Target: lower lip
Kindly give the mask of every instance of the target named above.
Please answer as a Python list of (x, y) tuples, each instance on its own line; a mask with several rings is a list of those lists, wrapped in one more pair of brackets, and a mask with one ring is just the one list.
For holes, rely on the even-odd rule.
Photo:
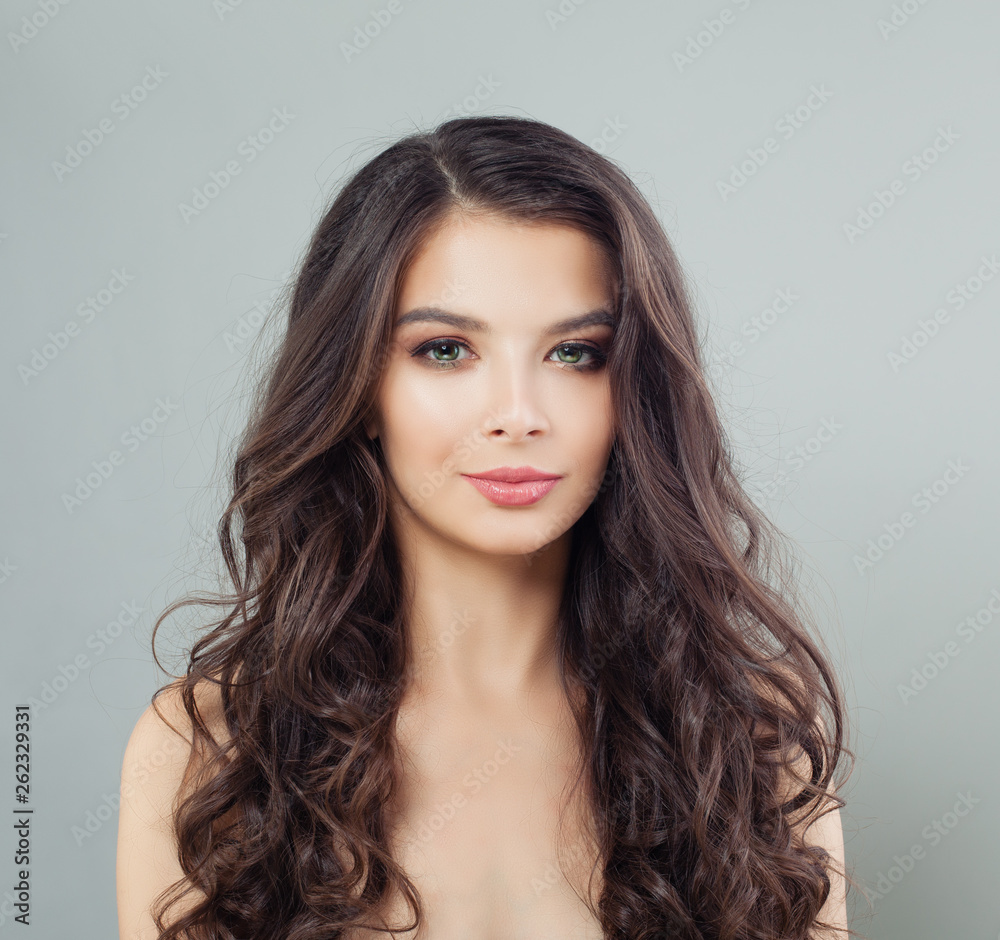
[(528, 481), (517, 483), (508, 483), (464, 475), (466, 479), (494, 504), (511, 506), (528, 505), (536, 502), (548, 493), (559, 480), (551, 479)]

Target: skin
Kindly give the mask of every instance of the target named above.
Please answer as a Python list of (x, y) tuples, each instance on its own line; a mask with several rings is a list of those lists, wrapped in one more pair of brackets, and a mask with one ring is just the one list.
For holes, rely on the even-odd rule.
[[(520, 225), (485, 217), (453, 216), (428, 240), (403, 277), (395, 318), (430, 305), (481, 321), (492, 333), (429, 321), (408, 323), (396, 329), (378, 398), (378, 415), (368, 433), (380, 437), (389, 472), (392, 519), (406, 574), (410, 631), (415, 643), (415, 683), (424, 694), (456, 696), (456, 702), (506, 702), (519, 692), (551, 685), (556, 676), (552, 642), (556, 611), (566, 574), (571, 527), (594, 499), (606, 469), (614, 435), (608, 372), (590, 349), (609, 350), (614, 328), (600, 324), (546, 335), (551, 324), (598, 309), (613, 310), (605, 259), (588, 236), (565, 226)], [(549, 493), (531, 506), (496, 506), (460, 475), (505, 466), (525, 466), (564, 476)]]
[[(598, 324), (548, 335), (545, 328), (565, 318), (612, 306), (610, 271), (598, 246), (576, 229), (465, 214), (451, 216), (428, 238), (404, 275), (394, 318), (431, 305), (481, 321), (492, 333), (433, 322), (408, 323), (394, 332), (369, 436), (379, 435), (388, 466), (391, 521), (400, 551), (412, 662), (396, 729), (405, 771), (394, 813), (394, 854), (421, 894), (426, 922), (418, 940), (550, 940), (600, 940), (601, 931), (581, 900), (595, 856), (582, 789), (568, 794), (578, 768), (579, 745), (554, 660), (556, 612), (566, 576), (572, 526), (593, 500), (604, 475), (615, 433), (607, 368), (577, 372), (569, 364), (591, 362), (590, 355), (563, 344), (585, 343), (608, 350), (613, 327)], [(169, 691), (158, 700), (170, 723), (188, 733), (179, 737), (148, 707), (132, 731), (123, 762), (116, 873), (121, 940), (156, 938), (148, 910), (156, 893), (181, 877), (170, 827), (173, 798), (181, 784), (190, 733), (179, 697)], [(548, 494), (531, 506), (496, 507), (460, 475), (501, 466), (527, 465), (564, 476)], [(839, 867), (844, 864), (840, 815), (834, 811), (810, 829), (808, 842), (825, 847)], [(217, 693), (210, 687), (200, 690), (200, 709), (219, 742), (227, 737)], [(820, 916), (847, 927), (841, 880), (833, 877), (834, 891)], [(383, 914), (389, 925), (408, 922), (409, 909), (397, 898)], [(599, 871), (589, 889), (595, 901), (601, 890)], [(350, 940), (387, 935), (360, 930)], [(847, 940), (840, 929), (821, 940)], [(437, 351), (413, 355), (433, 340)], [(417, 940), (412, 931), (394, 936)]]
[[(380, 437), (390, 480), (391, 516), (402, 559), (413, 667), (396, 730), (408, 772), (398, 809), (400, 860), (427, 904), (429, 938), (500, 935), (597, 937), (601, 935), (557, 867), (556, 829), (579, 753), (554, 655), (557, 611), (566, 576), (572, 526), (592, 502), (604, 476), (615, 434), (608, 371), (599, 356), (608, 354), (614, 326), (601, 323), (549, 332), (560, 321), (613, 307), (611, 271), (597, 243), (576, 229), (560, 225), (520, 224), (485, 216), (453, 215), (428, 238), (403, 277), (394, 319), (429, 306), (481, 321), (483, 329), (423, 320), (397, 326), (368, 435)], [(534, 505), (496, 506), (460, 474), (525, 464), (563, 478)], [(588, 863), (578, 802), (568, 813), (568, 871), (584, 878)], [(464, 797), (451, 823), (427, 837), (439, 806)]]
[[(573, 229), (457, 217), (428, 240), (404, 277), (397, 315), (432, 303), (478, 319), (493, 328), (491, 336), (434, 323), (408, 324), (393, 337), (372, 434), (380, 434), (389, 467), (393, 523), (403, 559), (414, 667), (396, 731), (407, 770), (398, 805), (398, 859), (421, 893), (427, 919), (421, 940), (544, 938), (596, 940), (602, 935), (575, 891), (583, 892), (594, 852), (580, 821), (582, 800), (565, 794), (578, 768), (578, 747), (553, 657), (556, 613), (567, 567), (570, 528), (597, 494), (613, 441), (610, 394), (605, 369), (575, 371), (569, 364), (593, 361), (591, 352), (561, 346), (571, 341), (607, 347), (613, 328), (596, 324), (546, 337), (544, 329), (557, 321), (611, 305), (605, 261), (592, 241)], [(121, 940), (151, 940), (157, 935), (148, 911), (156, 894), (182, 876), (171, 831), (172, 801), (182, 783), (191, 732), (179, 697), (172, 689), (159, 698), (159, 706), (180, 736), (147, 707), (134, 728), (123, 759), (117, 866), (118, 909)], [(527, 466), (564, 475), (555, 488), (531, 507), (496, 507), (458, 474), (501, 466)], [(469, 349), (446, 348), (444, 358), (460, 357), (457, 367), (439, 369), (410, 355), (415, 346), (437, 338), (461, 340)], [(211, 685), (199, 691), (200, 710), (220, 743), (228, 739), (217, 693)], [(388, 924), (403, 924), (410, 913), (399, 903), (388, 906)], [(444, 469), (439, 485), (422, 498), (419, 484)], [(561, 853), (555, 841), (560, 819), (564, 841)], [(386, 936), (361, 930), (353, 938)], [(452, 816), (440, 827), (442, 805)], [(469, 452), (454, 450), (465, 438)]]
[[(568, 810), (578, 850), (564, 877), (554, 874), (555, 832), (578, 751), (553, 657), (556, 614), (566, 572), (572, 526), (594, 498), (605, 471), (615, 432), (607, 368), (579, 372), (564, 365), (565, 357), (555, 344), (586, 341), (607, 350), (614, 328), (598, 325), (566, 333), (546, 333), (551, 324), (587, 311), (612, 308), (611, 271), (597, 243), (574, 228), (455, 214), (433, 233), (404, 276), (393, 322), (420, 308), (435, 307), (482, 321), (492, 332), (436, 322), (408, 322), (396, 328), (369, 436), (380, 435), (390, 477), (391, 516), (402, 559), (413, 663), (397, 731), (409, 775), (399, 805), (397, 855), (427, 904), (427, 937), (438, 940), (469, 935), (600, 937), (598, 925), (574, 898), (594, 858), (581, 803)], [(544, 498), (528, 507), (496, 507), (460, 474), (524, 464), (565, 476)], [(807, 841), (823, 846), (841, 867), (844, 854), (839, 810), (811, 826)], [(842, 879), (831, 874), (832, 892), (819, 916), (838, 926), (821, 940), (845, 940), (847, 922)], [(504, 763), (488, 764), (502, 736), (521, 747)], [(430, 827), (455, 795), (467, 798), (432, 837)], [(397, 904), (389, 922), (402, 923), (406, 910)], [(455, 362), (453, 367), (435, 366), (435, 359)]]

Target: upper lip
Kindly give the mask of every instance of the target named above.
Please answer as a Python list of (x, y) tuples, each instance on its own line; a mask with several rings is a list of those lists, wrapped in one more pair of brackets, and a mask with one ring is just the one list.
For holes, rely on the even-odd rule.
[(562, 475), (546, 473), (529, 466), (519, 467), (512, 467), (504, 466), (485, 471), (463, 474), (467, 476), (496, 481), (511, 483), (519, 483), (529, 481), (556, 479)]

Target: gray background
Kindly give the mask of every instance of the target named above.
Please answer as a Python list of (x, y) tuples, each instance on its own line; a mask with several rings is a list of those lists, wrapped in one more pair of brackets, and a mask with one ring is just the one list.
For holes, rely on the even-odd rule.
[[(212, 533), (232, 437), (240, 428), (253, 337), (268, 341), (260, 323), (342, 178), (400, 135), (460, 113), (517, 113), (553, 123), (617, 159), (653, 202), (691, 277), (718, 394), (752, 492), (804, 553), (806, 587), (847, 688), (859, 765), (844, 795), (848, 864), (871, 893), (874, 915), (851, 923), (873, 938), (997, 938), (998, 819), (996, 730), (999, 581), (997, 538), (997, 285), (976, 273), (998, 251), (997, 5), (969, 0), (899, 3), (892, 33), (893, 2), (694, 2), (415, 2), (262, 4), (69, 2), (47, 20), (40, 2), (11, 1), (2, 12), (3, 206), (0, 212), (0, 262), (3, 272), (3, 518), (0, 585), (4, 635), (2, 805), (13, 805), (13, 704), (33, 698), (43, 703), (32, 720), (32, 927), (13, 924), (5, 893), (14, 882), (11, 829), (0, 847), (0, 934), (30, 936), (117, 937), (114, 890), (118, 773), (130, 728), (163, 677), (150, 661), (152, 621), (210, 568)], [(117, 448), (124, 460), (71, 512), (62, 498)], [(189, 220), (181, 209), (234, 159), (241, 171)], [(844, 229), (897, 178), (905, 186), (860, 236)], [(275, 108), (292, 116), (250, 162), (240, 148), (272, 118)], [(725, 199), (718, 186), (758, 148), (768, 159)], [(65, 172), (58, 165), (106, 118), (114, 129)], [(343, 50), (378, 10), (389, 11), (384, 27), (348, 57)], [(160, 631), (170, 668), (191, 624)], [(124, 117), (122, 98), (147, 75), (147, 95)], [(857, 560), (882, 535), (887, 551), (860, 571)], [(121, 438), (145, 420), (148, 433), (129, 451)], [(979, 801), (965, 816), (949, 815), (961, 793)], [(78, 326), (63, 348), (43, 348), (70, 323)], [(802, 124), (787, 137), (783, 115), (801, 106)], [(911, 161), (938, 142), (919, 179)], [(115, 275), (131, 278), (118, 293), (101, 295)], [(908, 338), (916, 355), (893, 369)], [(782, 310), (771, 307), (782, 289), (794, 297)], [(80, 314), (91, 296), (102, 309)], [(972, 298), (958, 309), (958, 285)]]

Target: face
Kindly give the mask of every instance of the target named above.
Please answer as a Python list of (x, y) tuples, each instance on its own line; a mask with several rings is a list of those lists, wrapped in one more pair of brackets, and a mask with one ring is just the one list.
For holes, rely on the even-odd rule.
[[(430, 535), (488, 554), (523, 554), (536, 551), (567, 534), (598, 493), (615, 436), (606, 357), (613, 337), (612, 273), (600, 248), (588, 235), (565, 225), (515, 223), (493, 217), (452, 215), (433, 232), (404, 274), (394, 316), (394, 335), (377, 400), (377, 419), (368, 427), (369, 436), (379, 435), (391, 483), (394, 517)], [(506, 479), (485, 480), (483, 473)]]

